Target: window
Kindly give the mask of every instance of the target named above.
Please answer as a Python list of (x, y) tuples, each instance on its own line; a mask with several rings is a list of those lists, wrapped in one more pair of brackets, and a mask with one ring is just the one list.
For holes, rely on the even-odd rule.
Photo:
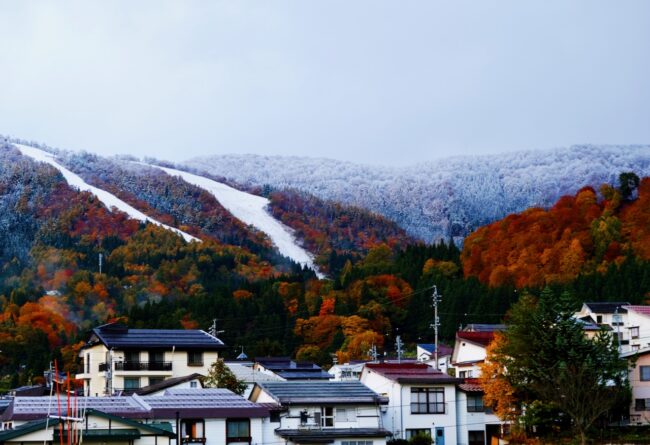
[(640, 349), (640, 345), (636, 344), (634, 345), (631, 346), (631, 347), (633, 351), (639, 350)]
[(356, 409), (352, 408), (336, 408), (336, 422), (356, 422)]
[(227, 419), (226, 435), (227, 443), (242, 443), (251, 444), (250, 429), (250, 419)]
[(192, 381), (191, 383), (190, 381), (190, 388), (196, 388), (198, 387), (198, 383), (196, 381)]
[(164, 381), (164, 378), (162, 377), (149, 377), (149, 385), (154, 385), (160, 383)]
[(203, 366), (203, 353), (200, 351), (188, 351), (188, 366)]
[(183, 419), (181, 422), (181, 435), (182, 443), (205, 443), (204, 425), (204, 421), (201, 419)]
[(467, 394), (467, 412), (484, 412), (483, 399), (482, 395), (471, 395)]
[(427, 413), (440, 414), (445, 414), (444, 392), (444, 388), (411, 388), (411, 414), (425, 414)]
[(623, 325), (622, 316), (621, 314), (614, 313), (612, 317), (612, 325), (615, 326), (621, 326)]
[(633, 327), (631, 328), (630, 329), (630, 334), (632, 339), (638, 339), (639, 337), (639, 327)]
[(372, 445), (373, 443), (372, 441), (364, 440), (361, 440), (357, 441), (342, 441), (341, 444), (344, 445)]
[(332, 407), (322, 407), (321, 410), (321, 426), (326, 427), (333, 427), (334, 425), (334, 408)]
[(650, 410), (650, 399), (635, 399), (635, 411), (643, 411)]
[(124, 380), (124, 389), (126, 390), (130, 390), (139, 389), (140, 387), (140, 378), (138, 377), (125, 377)]
[(149, 362), (152, 363), (163, 363), (164, 361), (164, 352), (162, 351), (149, 351), (148, 355), (149, 357)]
[(485, 445), (485, 432), (481, 430), (482, 431), (468, 431), (468, 445)]
[(88, 352), (86, 355), (85, 361), (86, 373), (90, 374), (90, 355)]
[(425, 435), (427, 436), (431, 436), (431, 430), (429, 429), (406, 429), (406, 437), (404, 437), (408, 440), (416, 436), (421, 436)]
[(139, 363), (140, 359), (140, 355), (139, 351), (125, 351), (125, 361), (128, 362), (135, 363)]
[(464, 371), (460, 371), (459, 376), (461, 378), (471, 378), (472, 376), (472, 372), (471, 370), (468, 370)]
[(640, 380), (643, 381), (650, 381), (650, 366), (640, 366)]
[(596, 320), (597, 323), (600, 324), (601, 324), (603, 319), (602, 315), (597, 315)]

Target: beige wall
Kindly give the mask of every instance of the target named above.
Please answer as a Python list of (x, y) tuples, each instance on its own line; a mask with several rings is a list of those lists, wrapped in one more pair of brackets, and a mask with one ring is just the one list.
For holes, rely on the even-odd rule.
[[(218, 351), (203, 351), (203, 366), (189, 366), (187, 351), (173, 351), (164, 351), (164, 361), (172, 363), (172, 371), (116, 371), (113, 364), (113, 375), (112, 388), (122, 389), (125, 385), (124, 377), (140, 378), (140, 388), (149, 385), (149, 378), (162, 378), (181, 377), (196, 373), (206, 375), (211, 364), (218, 360)], [(77, 374), (76, 378), (84, 381), (84, 390), (86, 395), (105, 395), (106, 379), (106, 372), (99, 372), (99, 364), (106, 362), (107, 349), (104, 345), (100, 344), (80, 351), (79, 355), (84, 361), (83, 373)], [(113, 363), (124, 361), (124, 351), (113, 350)], [(140, 361), (144, 362), (149, 360), (148, 351), (143, 349), (140, 353)], [(90, 373), (86, 373), (87, 368), (86, 361), (88, 356), (90, 360)]]
[[(650, 381), (641, 381), (640, 377), (641, 373), (641, 366), (650, 366), (650, 353), (646, 353), (638, 357), (635, 367), (630, 369), (629, 377), (632, 388), (632, 401), (630, 409), (630, 420), (632, 424), (650, 424)], [(646, 399), (646, 410), (642, 411), (637, 411), (635, 408), (635, 399)]]

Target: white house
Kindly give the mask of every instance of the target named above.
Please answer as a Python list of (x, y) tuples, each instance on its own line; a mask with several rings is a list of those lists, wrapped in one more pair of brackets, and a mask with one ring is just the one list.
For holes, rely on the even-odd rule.
[[(63, 432), (65, 444), (68, 438), (81, 433), (84, 443), (105, 443), (114, 442), (135, 445), (176, 445), (201, 443), (206, 445), (235, 444), (262, 444), (274, 441), (263, 436), (264, 422), (268, 420), (268, 409), (247, 400), (225, 389), (179, 389), (166, 391), (163, 395), (151, 396), (83, 397), (68, 405), (67, 399), (63, 398), (62, 407), (59, 409), (56, 397), (16, 397), (1, 416), (4, 429), (0, 434), (0, 443), (15, 444), (58, 443)], [(48, 419), (48, 415), (64, 416), (64, 428), (58, 427), (59, 419)], [(72, 415), (68, 415), (68, 406), (75, 406)]]
[(435, 344), (417, 344), (416, 354), (417, 356), (417, 360), (427, 364), (446, 373), (451, 366), (451, 360), (453, 348), (439, 343), (438, 364), (435, 363)]
[(457, 444), (456, 393), (456, 385), (463, 382), (463, 379), (454, 378), (423, 363), (367, 363), (361, 375), (361, 382), (380, 395), (389, 398), (388, 406), (382, 413), (383, 425), (397, 438), (408, 439), (419, 433), (433, 436), (436, 445), (453, 445)]
[(257, 383), (249, 399), (272, 409), (270, 428), (264, 435), (269, 438), (271, 430), (277, 438), (268, 442), (283, 443), (331, 443), (337, 445), (385, 445), (387, 436), (391, 433), (382, 427), (381, 412), (387, 401), (358, 381), (315, 381), (309, 382), (297, 381)]
[(628, 321), (628, 310), (625, 308), (631, 304), (627, 302), (585, 302), (582, 306), (579, 312), (575, 313), (574, 317), (584, 322), (589, 322), (596, 323), (597, 325), (611, 328), (612, 333), (617, 336), (621, 352), (625, 352), (631, 349), (630, 344), (631, 334)]
[(460, 331), (456, 333), (456, 338), (451, 360), (451, 365), (455, 370), (455, 375), (460, 378), (475, 378), (480, 376), (480, 366), (485, 360), (487, 347), (494, 338), (494, 331), (473, 332), (467, 331)]
[(626, 315), (623, 319), (625, 323), (619, 329), (623, 334), (622, 338), (626, 339), (629, 344), (626, 348), (622, 348), (622, 352), (643, 350), (650, 347), (650, 306), (640, 305), (627, 305), (622, 308), (626, 311)]
[(494, 439), (500, 437), (502, 421), (488, 408), (483, 405), (483, 389), (476, 379), (466, 379), (465, 383), (458, 384), (457, 401), (459, 402), (456, 404), (458, 431), (457, 443), (465, 445), (480, 445), (491, 444)]
[(84, 382), (84, 394), (97, 396), (131, 393), (143, 387), (159, 383), (169, 378), (182, 377), (195, 373), (206, 375), (211, 364), (217, 360), (219, 351), (224, 349), (225, 345), (217, 338), (201, 330), (131, 329), (122, 324), (113, 323), (94, 328), (86, 345), (80, 350), (79, 355), (82, 361), (82, 372), (77, 374), (76, 378)]

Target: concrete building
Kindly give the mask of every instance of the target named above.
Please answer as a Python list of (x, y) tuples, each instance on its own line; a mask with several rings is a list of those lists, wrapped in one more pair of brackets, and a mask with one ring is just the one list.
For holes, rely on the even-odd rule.
[(206, 375), (211, 364), (217, 360), (219, 352), (226, 346), (217, 338), (201, 330), (131, 329), (119, 323), (113, 323), (94, 328), (87, 343), (78, 354), (82, 360), (83, 371), (75, 376), (84, 382), (84, 394), (94, 396), (124, 394), (132, 393), (143, 387), (159, 383), (169, 378), (183, 377), (193, 374)]

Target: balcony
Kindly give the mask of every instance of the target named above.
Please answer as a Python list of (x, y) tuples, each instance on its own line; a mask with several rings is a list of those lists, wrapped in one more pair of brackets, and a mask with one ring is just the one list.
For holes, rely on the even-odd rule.
[(123, 361), (125, 362), (115, 362), (115, 371), (172, 371), (172, 362), (147, 361), (143, 361), (133, 362)]
[[(132, 362), (125, 361), (123, 362), (115, 362), (114, 367), (115, 372), (116, 371), (172, 371), (172, 362), (162, 362), (156, 361), (150, 362), (144, 361)], [(99, 372), (106, 372), (108, 367), (107, 363), (101, 363), (99, 366)]]

